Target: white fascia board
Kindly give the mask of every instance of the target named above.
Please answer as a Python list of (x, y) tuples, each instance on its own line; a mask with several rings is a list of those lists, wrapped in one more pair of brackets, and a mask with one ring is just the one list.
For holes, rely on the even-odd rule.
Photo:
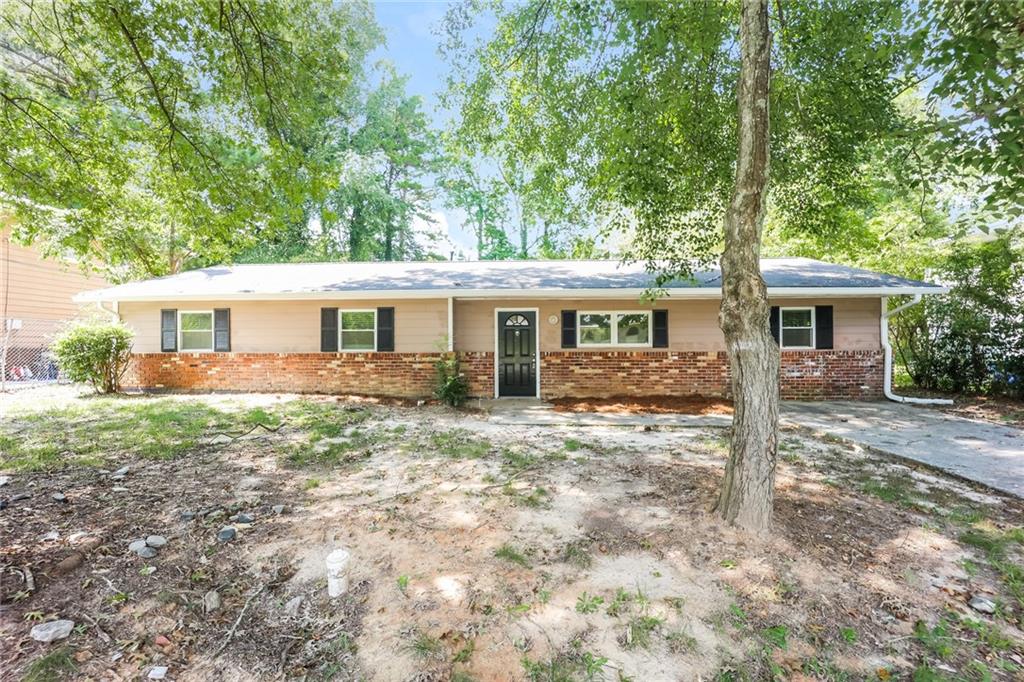
[[(73, 300), (78, 303), (91, 302), (219, 301), (284, 300), (354, 300), (377, 299), (527, 299), (536, 298), (559, 299), (639, 299), (649, 290), (639, 288), (621, 289), (474, 289), (453, 288), (424, 290), (370, 290), (323, 292), (289, 292), (255, 293), (251, 292), (186, 294), (170, 292), (161, 294), (122, 294), (102, 290), (82, 292), (74, 296)], [(801, 298), (865, 297), (949, 293), (946, 287), (906, 287), (768, 287), (768, 296), (774, 298)], [(720, 288), (686, 288), (664, 289), (665, 297), (679, 300), (698, 299), (717, 299), (721, 297)]]

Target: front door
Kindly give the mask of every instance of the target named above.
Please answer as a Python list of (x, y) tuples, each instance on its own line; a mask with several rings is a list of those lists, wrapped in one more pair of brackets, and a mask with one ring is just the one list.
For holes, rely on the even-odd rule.
[(514, 312), (499, 312), (497, 318), (498, 358), (498, 393), (499, 397), (512, 396), (536, 397), (536, 312), (530, 311)]

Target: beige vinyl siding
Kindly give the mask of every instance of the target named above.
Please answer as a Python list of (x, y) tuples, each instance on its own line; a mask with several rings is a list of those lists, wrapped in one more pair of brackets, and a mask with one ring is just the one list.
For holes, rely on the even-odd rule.
[[(725, 350), (724, 338), (718, 324), (719, 300), (661, 300), (651, 304), (619, 299), (599, 300), (571, 300), (510, 299), (506, 300), (456, 300), (454, 306), (454, 327), (455, 349), (465, 351), (494, 351), (495, 308), (538, 308), (539, 337), (542, 351), (555, 351), (561, 348), (561, 311), (568, 309), (579, 311), (665, 309), (669, 311), (669, 349), (684, 351), (710, 351)], [(809, 305), (832, 305), (834, 309), (834, 347), (838, 350), (877, 350), (880, 346), (879, 320), (881, 308), (880, 298), (838, 298), (834, 299), (774, 299), (772, 305), (794, 306)], [(549, 320), (554, 315), (554, 324)]]
[(108, 287), (108, 282), (97, 276), (84, 274), (76, 265), (43, 258), (37, 249), (19, 245), (10, 240), (7, 232), (0, 229), (0, 307), (6, 302), (7, 318), (30, 320), (63, 320), (75, 317), (81, 311), (81, 306), (73, 302), (72, 296), (83, 291)]
[(290, 301), (237, 301), (136, 303), (124, 302), (119, 305), (120, 316), (135, 332), (134, 351), (139, 353), (160, 351), (160, 310), (169, 308), (184, 311), (209, 310), (227, 307), (231, 312), (231, 349), (235, 352), (320, 352), (320, 308), (337, 307), (342, 310), (360, 310), (388, 307), (395, 307), (395, 352), (435, 352), (447, 333), (447, 299), (424, 300)]

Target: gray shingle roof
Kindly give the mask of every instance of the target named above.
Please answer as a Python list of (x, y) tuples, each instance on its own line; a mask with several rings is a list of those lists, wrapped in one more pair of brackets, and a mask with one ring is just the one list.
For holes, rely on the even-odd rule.
[[(566, 295), (633, 294), (654, 285), (654, 276), (646, 271), (642, 263), (624, 264), (614, 261), (548, 261), (527, 261), (320, 263), (218, 266), (87, 292), (75, 298), (80, 301), (156, 300), (237, 298), (338, 297), (342, 294), (359, 294), (440, 296), (522, 294)], [(944, 293), (941, 286), (875, 272), (803, 258), (762, 259), (762, 272), (771, 293), (799, 293), (803, 289), (824, 290), (818, 293), (880, 295), (900, 293)], [(670, 294), (716, 296), (720, 287), (720, 273), (717, 268), (696, 274), (693, 280), (671, 282), (665, 286)]]

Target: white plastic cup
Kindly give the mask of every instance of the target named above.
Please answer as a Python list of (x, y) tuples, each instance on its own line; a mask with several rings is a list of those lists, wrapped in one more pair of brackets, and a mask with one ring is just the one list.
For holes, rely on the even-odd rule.
[(336, 549), (327, 556), (326, 560), (326, 564), (328, 588), (328, 593), (331, 598), (338, 597), (344, 594), (348, 588), (348, 568), (350, 557), (349, 551), (342, 549)]

